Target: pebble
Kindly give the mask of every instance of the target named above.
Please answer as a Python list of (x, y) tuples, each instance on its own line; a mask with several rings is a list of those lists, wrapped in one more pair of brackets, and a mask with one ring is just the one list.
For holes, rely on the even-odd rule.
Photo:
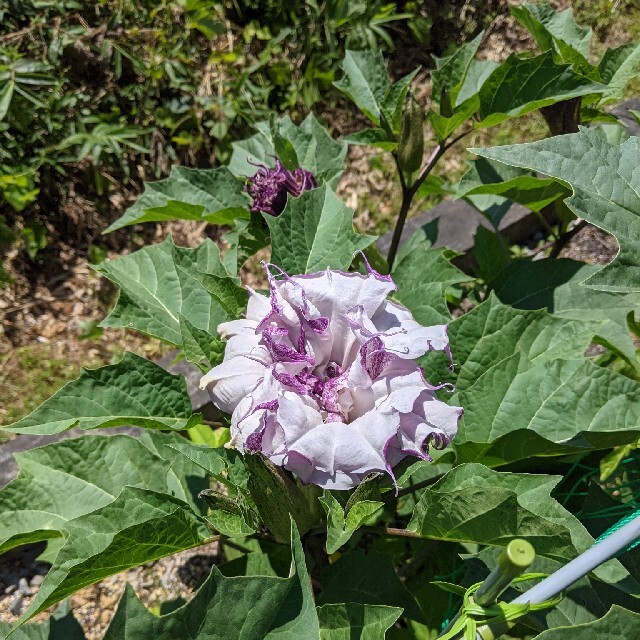
[(44, 580), (44, 576), (40, 574), (36, 574), (30, 581), (30, 585), (32, 588), (36, 588), (40, 586)]
[(18, 585), (18, 589), (22, 595), (27, 596), (31, 595), (32, 592), (28, 582), (24, 577), (19, 579)]
[(9, 612), (12, 614), (17, 616), (21, 613), (22, 607), (23, 597), (22, 593), (18, 592), (13, 600), (9, 606)]
[(4, 590), (4, 594), (6, 595), (10, 595), (12, 593), (16, 590), (17, 586), (16, 584), (9, 584), (9, 586)]
[(100, 614), (100, 621), (103, 626), (106, 627), (108, 626), (112, 616), (112, 612), (106, 609), (104, 609)]

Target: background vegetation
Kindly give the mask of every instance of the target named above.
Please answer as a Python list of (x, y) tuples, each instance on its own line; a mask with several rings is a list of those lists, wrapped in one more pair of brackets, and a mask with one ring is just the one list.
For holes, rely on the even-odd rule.
[[(56, 387), (74, 376), (78, 364), (94, 365), (119, 357), (125, 347), (149, 354), (159, 353), (159, 345), (112, 332), (106, 341), (94, 321), (113, 300), (113, 289), (96, 279), (85, 263), (98, 263), (111, 252), (133, 249), (170, 231), (184, 244), (216, 231), (187, 225), (159, 230), (150, 224), (102, 236), (101, 232), (131, 204), (142, 190), (142, 181), (165, 177), (173, 164), (208, 168), (228, 161), (232, 140), (249, 136), (252, 122), (284, 111), (299, 122), (311, 109), (338, 134), (349, 134), (363, 125), (353, 108), (333, 86), (345, 49), (382, 48), (394, 79), (420, 66), (426, 95), (433, 54), (441, 56), (489, 26), (480, 54), (497, 60), (531, 45), (527, 35), (509, 16), (507, 1), (397, 2), (343, 0), (282, 2), (181, 0), (127, 2), (123, 0), (10, 0), (0, 5), (0, 312), (3, 316), (0, 350), (3, 383), (0, 393), (0, 422), (9, 422), (35, 406)], [(398, 189), (382, 155), (358, 149), (351, 153), (350, 171), (367, 175), (368, 191), (357, 195), (360, 227), (386, 232)], [(640, 37), (640, 10), (632, 0), (577, 1), (572, 4), (578, 22), (592, 25), (595, 51)], [(541, 137), (545, 130), (539, 114), (500, 129), (495, 144)], [(455, 152), (443, 167), (449, 180), (464, 168)], [(483, 144), (496, 134), (484, 132), (464, 146)], [(346, 175), (341, 186), (346, 193), (357, 181)], [(45, 363), (32, 385), (34, 362)]]

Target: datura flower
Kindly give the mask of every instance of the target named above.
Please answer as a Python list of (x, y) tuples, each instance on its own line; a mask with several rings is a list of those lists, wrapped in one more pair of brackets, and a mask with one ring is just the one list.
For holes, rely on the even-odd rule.
[(287, 200), (287, 193), (297, 198), (302, 192), (316, 188), (317, 184), (312, 173), (301, 168), (297, 168), (292, 172), (285, 168), (278, 158), (276, 161), (276, 166), (272, 169), (259, 164), (260, 169), (248, 179), (246, 190), (252, 198), (251, 211), (255, 213), (263, 212), (277, 217), (284, 210)]
[(330, 270), (290, 277), (273, 264), (266, 264), (270, 295), (265, 296), (251, 290), (246, 318), (222, 323), (217, 330), (227, 342), (224, 360), (201, 379), (201, 388), (207, 389), (215, 406), (231, 414), (231, 445), (244, 452), (260, 452), (274, 463), (294, 472), (302, 481), (331, 489), (348, 489), (358, 485), (370, 472), (388, 472), (394, 480), (393, 467), (407, 455), (430, 461), (429, 448), (442, 449), (454, 438), (463, 409), (447, 405), (436, 397), (435, 390), (451, 385), (430, 386), (415, 360), (431, 349), (450, 353), (446, 325), (425, 327), (416, 322), (408, 310), (386, 298), (396, 288), (391, 278), (369, 269), (367, 275)]

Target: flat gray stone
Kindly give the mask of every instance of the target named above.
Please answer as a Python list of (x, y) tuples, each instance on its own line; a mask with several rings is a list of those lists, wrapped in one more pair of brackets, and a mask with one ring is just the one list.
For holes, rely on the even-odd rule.
[[(474, 236), (479, 225), (492, 229), (491, 225), (483, 215), (463, 200), (446, 200), (428, 211), (420, 213), (406, 222), (401, 238), (401, 245), (416, 231), (423, 226), (436, 220), (438, 231), (435, 247), (446, 247), (464, 255), (455, 259), (454, 263), (465, 271), (470, 271), (474, 263), (473, 255), (469, 253), (474, 244)], [(521, 205), (513, 204), (500, 222), (499, 228), (511, 243), (523, 242), (540, 229), (540, 222), (536, 214)], [(378, 239), (376, 245), (385, 256), (390, 246), (393, 230)]]
[(640, 125), (628, 110), (640, 111), (640, 98), (633, 98), (614, 107), (609, 111), (611, 113), (620, 119), (630, 135), (640, 136)]

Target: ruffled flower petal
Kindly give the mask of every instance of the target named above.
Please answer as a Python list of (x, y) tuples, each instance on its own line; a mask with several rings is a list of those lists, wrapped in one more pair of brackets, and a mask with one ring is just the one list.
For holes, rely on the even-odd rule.
[(302, 481), (333, 489), (350, 489), (374, 471), (388, 472), (393, 478), (392, 467), (407, 455), (429, 460), (429, 449), (446, 447), (454, 437), (462, 410), (438, 400), (435, 387), (427, 383), (415, 359), (430, 350), (449, 351), (446, 325), (424, 327), (415, 321), (408, 310), (386, 299), (396, 287), (390, 277), (371, 271), (366, 275), (327, 270), (323, 272), (290, 277), (274, 265), (266, 265), (269, 282), (269, 297), (251, 291), (246, 318), (225, 323), (218, 330), (228, 341), (224, 362), (202, 378), (217, 407), (232, 413), (232, 445), (243, 451), (258, 452), (296, 474)]

